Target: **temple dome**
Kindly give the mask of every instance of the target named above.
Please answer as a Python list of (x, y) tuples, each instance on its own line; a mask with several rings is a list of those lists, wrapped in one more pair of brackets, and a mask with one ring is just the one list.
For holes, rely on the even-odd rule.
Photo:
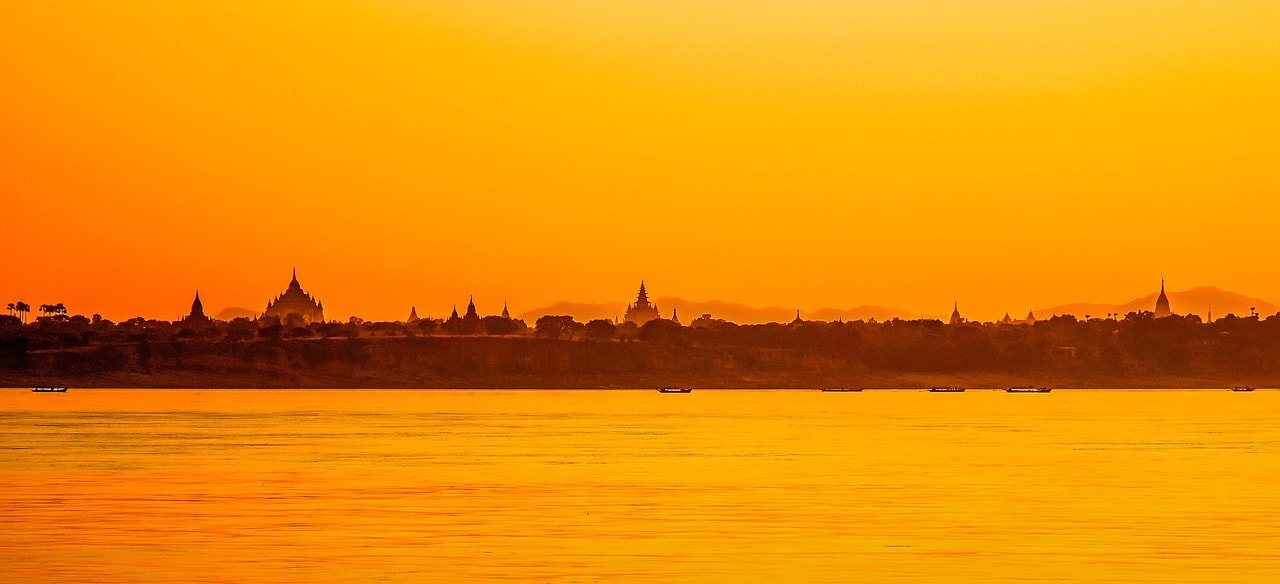
[(288, 324), (291, 320), (295, 324), (304, 326), (308, 324), (324, 322), (323, 311), (323, 304), (304, 291), (297, 278), (295, 269), (291, 280), (285, 292), (269, 302), (262, 316), (276, 318), (283, 324)]

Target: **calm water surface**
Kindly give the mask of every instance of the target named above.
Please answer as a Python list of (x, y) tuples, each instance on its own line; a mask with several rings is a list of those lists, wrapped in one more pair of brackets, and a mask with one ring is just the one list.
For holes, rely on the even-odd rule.
[(645, 391), (188, 391), (73, 390), (65, 395), (0, 390), (0, 582), (345, 582), (349, 581), (740, 582), (949, 581), (1280, 582), (1280, 392), (1176, 391), (1057, 391), (1048, 395), (949, 394), (891, 391), (855, 393), (706, 391), (674, 396)]

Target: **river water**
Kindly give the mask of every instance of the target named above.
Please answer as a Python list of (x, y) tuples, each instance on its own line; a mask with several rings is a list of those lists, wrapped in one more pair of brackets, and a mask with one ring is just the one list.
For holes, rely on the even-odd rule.
[(683, 396), (644, 391), (198, 391), (73, 389), (65, 395), (0, 389), (0, 582), (436, 582), (505, 580), (527, 582), (990, 582), (995, 581), (1280, 582), (1280, 391), (1058, 391), (1043, 395), (882, 391), (842, 394), (793, 391), (699, 391)]

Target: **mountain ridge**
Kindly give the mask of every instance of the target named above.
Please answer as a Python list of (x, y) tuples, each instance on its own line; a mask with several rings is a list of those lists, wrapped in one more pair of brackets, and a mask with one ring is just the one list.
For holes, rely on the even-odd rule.
[[(1249, 316), (1252, 309), (1262, 316), (1276, 314), (1280, 308), (1264, 300), (1221, 289), (1215, 286), (1199, 286), (1188, 290), (1178, 291), (1165, 291), (1174, 314), (1196, 314), (1205, 319), (1211, 310), (1217, 318), (1233, 313), (1237, 316)], [(1109, 313), (1117, 313), (1122, 316), (1131, 312), (1153, 310), (1159, 293), (1154, 292), (1147, 295), (1117, 304), (1080, 302), (1066, 304), (1034, 310), (1037, 318), (1048, 318), (1054, 315), (1070, 314), (1077, 317), (1103, 317)]]
[[(719, 300), (695, 301), (665, 295), (653, 301), (664, 317), (669, 319), (673, 308), (685, 325), (703, 314), (741, 324), (785, 323), (795, 319), (798, 309), (774, 306), (760, 307)], [(1174, 314), (1196, 314), (1205, 317), (1211, 309), (1216, 318), (1228, 315), (1249, 316), (1251, 307), (1263, 316), (1280, 313), (1280, 307), (1267, 301), (1211, 286), (1199, 286), (1187, 290), (1166, 292)], [(1158, 292), (1119, 303), (1077, 302), (1032, 309), (1038, 320), (1068, 314), (1078, 317), (1103, 317), (1110, 313), (1127, 314), (1131, 312), (1153, 310)], [(560, 301), (547, 306), (526, 311), (518, 315), (529, 323), (544, 315), (569, 315), (582, 322), (595, 319), (622, 320), (627, 306), (625, 302), (584, 302)], [(831, 321), (838, 320), (879, 320), (929, 318), (933, 316), (916, 314), (900, 308), (878, 305), (861, 305), (848, 308), (825, 307), (812, 310), (799, 310), (800, 317), (805, 320)], [(1010, 314), (1016, 319), (1026, 315)]]

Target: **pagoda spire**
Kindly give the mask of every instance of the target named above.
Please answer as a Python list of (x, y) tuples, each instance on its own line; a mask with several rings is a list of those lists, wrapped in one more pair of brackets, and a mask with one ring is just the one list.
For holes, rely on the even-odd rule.
[(1165, 292), (1165, 283), (1162, 277), (1161, 284), (1161, 289), (1155, 304), (1154, 315), (1157, 318), (1167, 317), (1172, 315), (1170, 304)]
[(648, 321), (662, 318), (660, 312), (660, 307), (650, 301), (645, 281), (642, 278), (635, 302), (628, 304), (624, 320), (635, 324), (641, 326)]
[(199, 292), (197, 288), (191, 309), (190, 318), (204, 318), (203, 306), (199, 296)]

